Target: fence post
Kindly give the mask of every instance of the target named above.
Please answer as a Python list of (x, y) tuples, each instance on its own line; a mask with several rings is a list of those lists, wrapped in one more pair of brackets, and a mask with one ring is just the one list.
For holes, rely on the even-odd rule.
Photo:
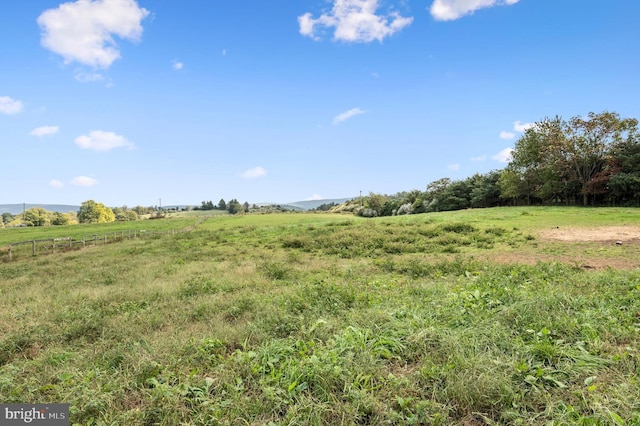
[(12, 246), (10, 245), (8, 246), (8, 250), (9, 260), (13, 259), (12, 258)]
[(36, 254), (36, 242), (34, 239), (32, 242), (32, 255), (35, 256)]

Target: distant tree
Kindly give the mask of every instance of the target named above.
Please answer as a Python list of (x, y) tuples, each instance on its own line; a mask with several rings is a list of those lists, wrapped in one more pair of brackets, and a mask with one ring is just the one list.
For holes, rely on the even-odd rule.
[(220, 199), (219, 203), (218, 204), (218, 209), (221, 210), (227, 210), (227, 205), (224, 199)]
[(51, 222), (52, 225), (67, 225), (71, 224), (71, 217), (66, 213), (54, 212), (53, 215)]
[(2, 221), (4, 224), (8, 224), (9, 223), (14, 219), (14, 215), (8, 212), (6, 212), (2, 214)]
[(500, 176), (497, 183), (500, 191), (500, 198), (507, 200), (511, 200), (512, 204), (516, 205), (518, 197), (525, 191), (521, 191), (521, 177), (514, 171), (507, 168), (500, 172)]
[(385, 203), (387, 201), (387, 197), (384, 195), (371, 192), (366, 199), (365, 207), (375, 212), (375, 214), (371, 214), (371, 212), (367, 212), (366, 216), (362, 211), (361, 215), (365, 217), (373, 217), (382, 215), (382, 211)]
[(23, 216), (23, 222), (28, 226), (44, 226), (50, 224), (49, 212), (42, 208), (38, 207), (34, 207), (26, 211)]
[(135, 210), (127, 209), (125, 205), (125, 207), (117, 207), (112, 209), (115, 216), (115, 221), (135, 221), (139, 219), (138, 215)]
[(243, 206), (239, 203), (237, 199), (233, 199), (227, 203), (227, 211), (231, 214), (236, 214), (240, 213), (244, 210)]
[(77, 214), (78, 220), (81, 223), (106, 223), (115, 221), (115, 216), (112, 210), (101, 203), (98, 203), (93, 200), (88, 200), (83, 202)]
[(249, 212), (249, 207), (250, 207), (248, 202), (246, 201), (245, 201), (242, 206), (245, 213)]
[(500, 176), (500, 171), (492, 171), (484, 175), (478, 174), (472, 177), (473, 186), (471, 190), (471, 198), (470, 203), (473, 208), (480, 208), (493, 207), (500, 204), (500, 189), (498, 183)]

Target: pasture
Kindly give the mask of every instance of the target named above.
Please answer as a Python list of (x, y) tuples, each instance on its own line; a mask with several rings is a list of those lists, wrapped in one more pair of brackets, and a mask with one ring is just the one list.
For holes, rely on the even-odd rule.
[[(198, 218), (187, 216), (127, 224), (185, 231), (159, 238), (140, 239), (0, 263), (0, 400), (4, 402), (70, 402), (72, 425), (349, 425), (353, 424), (526, 425), (548, 424), (617, 425), (640, 424), (640, 211), (634, 209), (498, 208), (371, 219), (329, 214), (282, 214), (209, 217), (190, 230)], [(75, 232), (75, 227), (0, 230), (0, 245), (58, 233)], [(116, 224), (95, 226), (100, 233)]]

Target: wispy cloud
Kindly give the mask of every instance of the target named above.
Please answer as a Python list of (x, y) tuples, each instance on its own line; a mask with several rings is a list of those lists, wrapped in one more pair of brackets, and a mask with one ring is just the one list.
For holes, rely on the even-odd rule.
[(58, 189), (64, 187), (64, 185), (61, 181), (53, 179), (49, 182), (49, 185), (50, 187)]
[(19, 114), (23, 109), (23, 105), (21, 101), (12, 98), (7, 96), (0, 96), (0, 113), (8, 115)]
[(57, 126), (42, 126), (32, 130), (29, 135), (40, 137), (55, 134), (59, 132), (59, 127)]
[(262, 167), (259, 166), (254, 168), (247, 170), (240, 175), (242, 177), (246, 179), (254, 179), (263, 177), (267, 175), (267, 170)]
[(447, 166), (448, 169), (452, 171), (458, 171), (461, 167), (461, 165), (459, 164), (451, 164)]
[(74, 186), (89, 187), (96, 185), (99, 182), (95, 179), (90, 177), (84, 176), (77, 176), (72, 179), (70, 183)]
[(82, 83), (89, 83), (102, 81), (105, 79), (103, 75), (99, 73), (95, 72), (88, 72), (84, 70), (78, 69), (74, 73), (74, 79)]
[(103, 152), (111, 151), (112, 149), (121, 147), (129, 149), (134, 149), (135, 145), (127, 140), (125, 137), (112, 132), (107, 132), (99, 130), (91, 131), (88, 135), (83, 135), (76, 138), (75, 142), (80, 148), (93, 150)]
[(430, 12), (434, 19), (441, 21), (455, 20), (467, 15), (473, 14), (477, 10), (497, 6), (508, 5), (512, 5), (518, 2), (520, 0), (435, 0), (430, 7)]
[(493, 159), (498, 161), (502, 163), (507, 163), (511, 161), (513, 149), (511, 148), (506, 148), (501, 151), (492, 157)]
[(501, 139), (512, 139), (515, 137), (515, 133), (511, 132), (503, 131), (499, 135)]
[(516, 121), (512, 124), (514, 124), (514, 130), (518, 132), (524, 132), (535, 125), (535, 123), (523, 123), (520, 121)]
[(316, 193), (315, 192), (312, 196), (306, 199), (308, 201), (318, 200), (322, 200), (325, 198), (320, 195)]
[(333, 120), (333, 125), (337, 125), (357, 115), (364, 114), (368, 111), (363, 110), (359, 108), (353, 108), (336, 116)]
[(78, 0), (74, 2), (62, 3), (58, 8), (46, 10), (38, 17), (37, 22), (41, 29), (41, 42), (42, 46), (62, 56), (66, 63), (76, 62), (96, 68), (108, 68), (116, 59), (120, 58), (120, 52), (114, 40), (114, 36), (133, 41), (138, 41), (143, 31), (141, 21), (150, 13), (146, 9), (139, 7), (135, 0)]
[(475, 157), (471, 157), (471, 161), (476, 162), (481, 162), (486, 161), (487, 157), (486, 155), (482, 155), (482, 156)]
[(394, 34), (412, 23), (413, 17), (403, 17), (393, 11), (386, 14), (377, 14), (378, 6), (378, 0), (334, 0), (332, 11), (323, 14), (314, 19), (311, 13), (306, 13), (298, 17), (299, 29), (301, 35), (310, 37), (315, 40), (319, 40), (318, 29), (322, 27), (333, 29), (333, 40), (349, 42), (371, 42), (375, 40), (381, 41), (385, 38)]
[(172, 63), (172, 66), (174, 70), (182, 70), (184, 67), (184, 63), (179, 61), (175, 61), (175, 59)]

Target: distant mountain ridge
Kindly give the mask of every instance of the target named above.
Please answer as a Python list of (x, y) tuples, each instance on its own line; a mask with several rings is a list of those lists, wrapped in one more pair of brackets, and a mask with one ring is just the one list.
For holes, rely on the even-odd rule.
[(279, 204), (283, 207), (291, 206), (303, 210), (311, 210), (316, 208), (324, 204), (330, 204), (332, 203), (337, 204), (341, 204), (356, 197), (351, 197), (349, 198), (331, 199), (309, 200), (292, 202), (284, 204)]
[(39, 207), (51, 212), (67, 213), (71, 211), (77, 212), (81, 206), (74, 205), (54, 204), (36, 204), (26, 203), (24, 204), (0, 204), (0, 214), (5, 213), (9, 213), (13, 215), (19, 214), (23, 212), (23, 209), (28, 210), (35, 207)]

